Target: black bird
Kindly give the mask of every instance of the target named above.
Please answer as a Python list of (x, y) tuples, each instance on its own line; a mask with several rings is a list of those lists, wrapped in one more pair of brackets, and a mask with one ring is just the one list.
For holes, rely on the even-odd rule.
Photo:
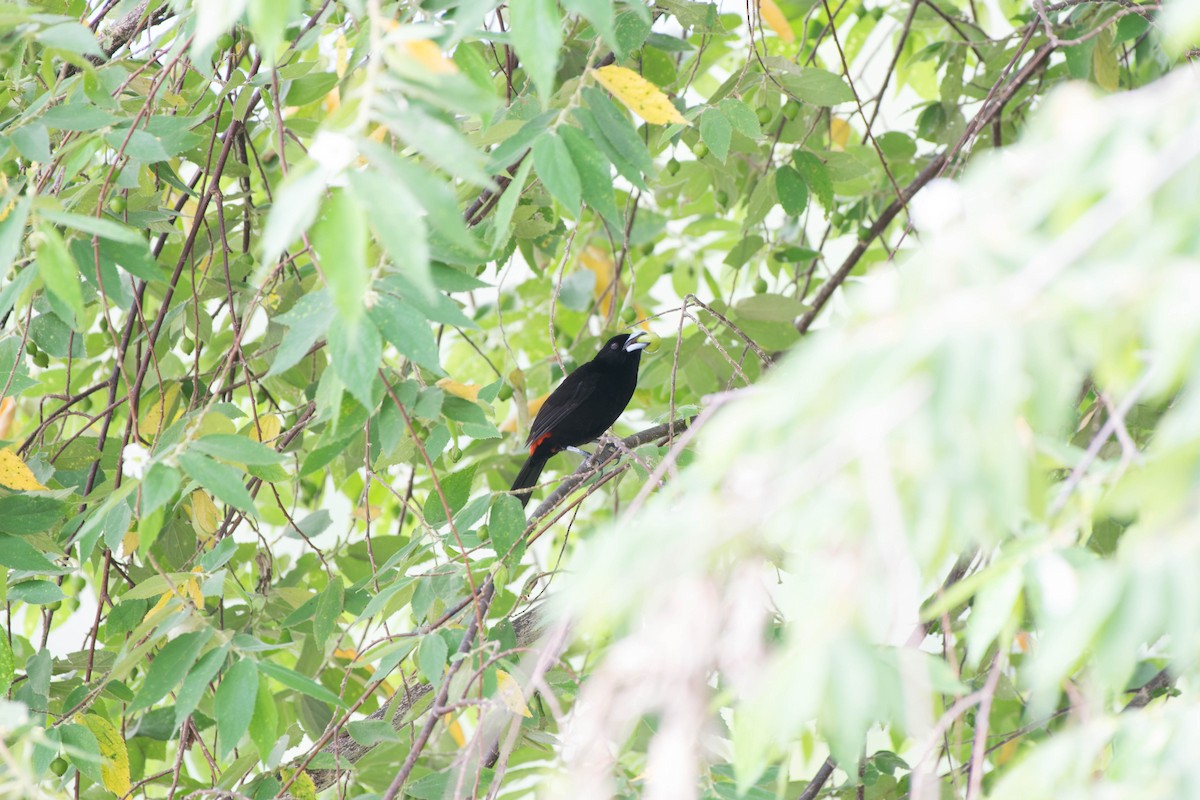
[(597, 439), (615, 422), (630, 401), (636, 386), (641, 352), (650, 342), (638, 340), (645, 334), (639, 331), (632, 335), (620, 334), (608, 340), (595, 357), (569, 374), (544, 402), (533, 421), (526, 445), (529, 449), (529, 456), (511, 487), (524, 507), (528, 503), (533, 487), (551, 456), (565, 449), (576, 447)]

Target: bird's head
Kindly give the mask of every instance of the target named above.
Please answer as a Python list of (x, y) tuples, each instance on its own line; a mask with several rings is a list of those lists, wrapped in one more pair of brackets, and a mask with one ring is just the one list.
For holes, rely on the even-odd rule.
[(640, 360), (642, 350), (648, 346), (647, 335), (644, 331), (638, 331), (632, 334), (620, 334), (609, 339), (604, 345), (596, 356), (596, 360), (609, 364), (630, 363), (637, 364)]

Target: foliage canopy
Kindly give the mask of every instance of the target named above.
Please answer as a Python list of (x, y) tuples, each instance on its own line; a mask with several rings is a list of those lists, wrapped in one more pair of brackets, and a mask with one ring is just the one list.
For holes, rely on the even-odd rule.
[[(346, 0), (51, 0), (0, 4), (0, 586), (6, 606), (0, 648), (0, 793), (16, 796), (516, 796), (532, 791), (569, 797), (1007, 797), (1140, 796), (1151, 776), (1172, 797), (1195, 785), (1198, 706), (1184, 691), (1200, 669), (1197, 373), (1200, 366), (1200, 110), (1190, 66), (1200, 21), (1194, 2), (977, 0), (759, 0), (757, 4), (583, 0)], [(663, 336), (615, 439), (584, 464), (560, 455), (528, 519), (506, 490), (522, 456), (522, 434), (544, 395), (614, 331), (637, 324)]]

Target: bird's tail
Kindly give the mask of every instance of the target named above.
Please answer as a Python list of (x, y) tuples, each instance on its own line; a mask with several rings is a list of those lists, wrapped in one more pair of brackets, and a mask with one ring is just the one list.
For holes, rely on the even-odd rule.
[(531, 496), (531, 487), (535, 486), (549, 458), (549, 454), (543, 454), (535, 451), (526, 461), (519, 472), (511, 487), (511, 491), (516, 492), (520, 490), (526, 490), (516, 495), (523, 508), (527, 505)]

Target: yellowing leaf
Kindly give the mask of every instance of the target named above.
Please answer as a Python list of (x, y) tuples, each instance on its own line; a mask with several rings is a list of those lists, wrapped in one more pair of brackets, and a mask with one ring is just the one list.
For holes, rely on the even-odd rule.
[(691, 125), (658, 87), (634, 71), (613, 64), (594, 70), (595, 77), (604, 87), (633, 112), (649, 123), (663, 125), (675, 123), (685, 125)]
[[(204, 609), (204, 600), (196, 579), (188, 579), (181, 585), (177, 586), (163, 594), (150, 612), (150, 617), (166, 606), (173, 597), (188, 599), (199, 609)], [(193, 571), (199, 572), (201, 568), (197, 568)]]
[(478, 394), (481, 387), (476, 384), (464, 384), (453, 380), (449, 378), (443, 378), (435, 382), (437, 386), (447, 393), (472, 402), (478, 402)]
[(606, 318), (610, 315), (616, 296), (619, 292), (619, 286), (613, 286), (616, 277), (614, 261), (600, 248), (589, 246), (580, 254), (580, 263), (595, 274), (594, 296), (601, 301), (599, 310)]
[(382, 514), (382, 510), (381, 506), (375, 505), (358, 506), (352, 511), (352, 516), (358, 519), (364, 520), (368, 519), (368, 510), (370, 519), (378, 519)]
[[(316, 800), (317, 794), (315, 784), (310, 774), (306, 771), (301, 771), (295, 778), (288, 790), (291, 796), (299, 800)], [(285, 780), (291, 779), (292, 771), (287, 770), (283, 770), (282, 775)]]
[(127, 531), (122, 541), (122, 551), (126, 558), (137, 550), (140, 543), (140, 535), (138, 531), (132, 529)]
[(454, 74), (458, 72), (457, 64), (446, 58), (436, 43), (427, 39), (407, 40), (399, 44), (399, 49), (408, 57), (422, 65), (428, 72), (438, 75)]
[(138, 429), (143, 436), (154, 437), (160, 433), (164, 426), (164, 420), (172, 422), (178, 408), (178, 403), (181, 392), (181, 384), (173, 383), (151, 403), (144, 407)]
[(220, 513), (211, 497), (205, 491), (197, 489), (191, 494), (191, 515), (194, 527), (205, 536), (212, 536), (216, 531), (221, 519)]
[(281, 423), (278, 417), (274, 415), (263, 415), (258, 417), (256, 423), (252, 424), (250, 431), (250, 438), (263, 443), (273, 441), (281, 432), (282, 428)]
[(10, 430), (15, 414), (15, 400), (11, 397), (5, 397), (0, 402), (0, 439), (6, 438)]
[(98, 715), (88, 715), (82, 718), (82, 723), (93, 735), (97, 741), (101, 758), (101, 775), (104, 786), (120, 798), (130, 792), (131, 787), (129, 757), (126, 743), (116, 728), (106, 719)]
[(759, 0), (759, 9), (762, 20), (767, 26), (781, 38), (788, 42), (794, 42), (795, 35), (786, 16), (773, 0)]
[(851, 132), (851, 126), (843, 119), (836, 117), (830, 117), (830, 140), (834, 150), (843, 150), (849, 139)]
[(532, 716), (527, 707), (523, 692), (518, 682), (513, 677), (503, 670), (497, 670), (496, 674), (497, 682), (497, 692), (498, 696), (508, 710), (515, 714), (528, 718)]
[(3, 450), (0, 454), (0, 485), (10, 489), (21, 491), (44, 491), (48, 488), (39, 483), (30, 469), (13, 451)]
[(466, 739), (462, 728), (457, 718), (453, 718), (450, 714), (443, 715), (443, 721), (447, 726), (449, 733), (460, 748), (466, 745)]

